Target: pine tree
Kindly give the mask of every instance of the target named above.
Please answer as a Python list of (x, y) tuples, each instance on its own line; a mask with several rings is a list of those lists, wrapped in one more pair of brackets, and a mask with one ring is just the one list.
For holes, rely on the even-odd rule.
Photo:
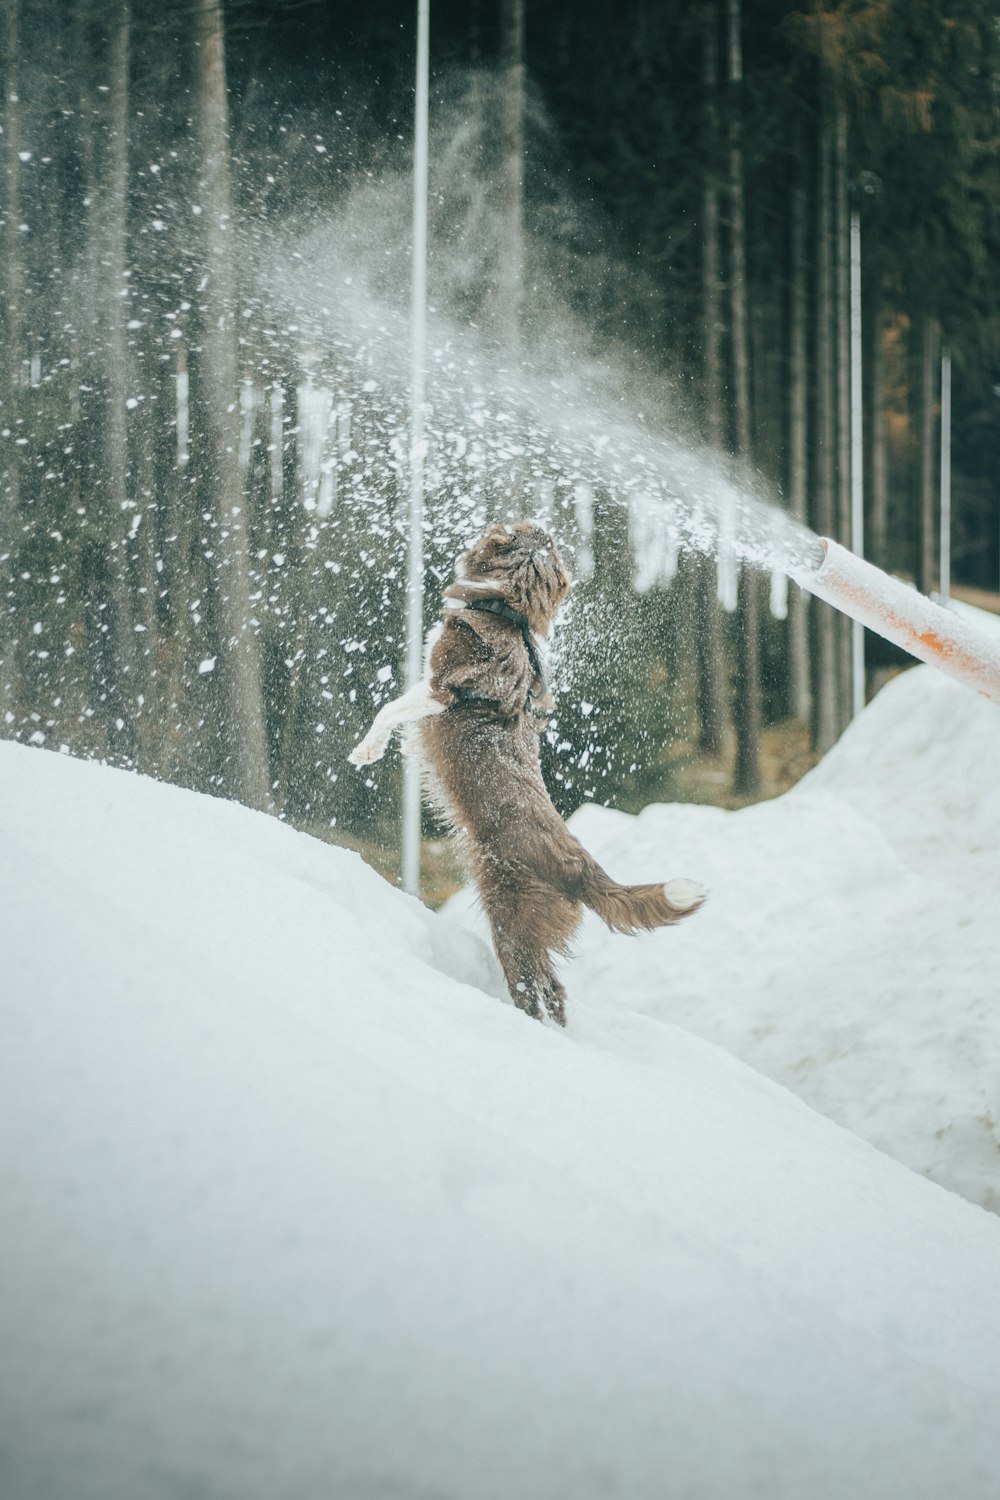
[(22, 307), (24, 280), (20, 240), (20, 171), (19, 0), (3, 0), (2, 31), (4, 43), (2, 169), (3, 196), (2, 259), (0, 294), (2, 301), (2, 362), (0, 366), (0, 427), (6, 430), (0, 441), (2, 464), (0, 471), (0, 735), (6, 734), (15, 718), (20, 692), (15, 605), (11, 591), (20, 507), (20, 451), (17, 442), (22, 353)]
[[(805, 164), (799, 147), (795, 155), (790, 208), (790, 278), (788, 390), (788, 497), (790, 510), (795, 519), (805, 524), (807, 517), (808, 449), (808, 370), (807, 351), (808, 277), (807, 248), (808, 211)], [(793, 716), (808, 724), (811, 716), (812, 704), (809, 658), (809, 616), (808, 595), (794, 587), (789, 600), (788, 629), (789, 655), (789, 703)]]
[[(727, 80), (729, 88), (729, 206), (730, 228), (730, 327), (735, 452), (747, 464), (751, 461), (750, 400), (750, 366), (747, 315), (746, 239), (741, 87), (743, 74), (740, 0), (727, 0)], [(759, 577), (754, 570), (743, 566), (740, 573), (737, 624), (735, 725), (737, 746), (733, 786), (738, 795), (750, 797), (757, 795), (760, 784), (759, 744), (760, 732), (759, 631), (760, 597)]]
[(501, 17), (503, 173), (504, 184), (506, 231), (501, 249), (499, 323), (514, 346), (518, 343), (522, 311), (524, 250), (525, 89), (525, 0), (501, 0)]
[[(722, 331), (722, 291), (720, 277), (720, 228), (718, 176), (720, 149), (718, 85), (718, 7), (714, 0), (707, 0), (703, 14), (702, 80), (704, 93), (704, 174), (702, 194), (702, 312), (701, 327), (703, 350), (702, 379), (706, 438), (713, 448), (722, 452), (724, 438), (721, 341)], [(717, 755), (724, 745), (726, 722), (722, 633), (716, 589), (716, 570), (711, 558), (696, 558), (690, 568), (691, 597), (695, 613), (699, 747), (706, 754)]]
[(238, 461), (238, 379), (236, 329), (236, 290), (233, 245), (234, 222), (230, 178), (223, 14), (217, 0), (196, 0), (194, 37), (197, 59), (195, 109), (205, 241), (204, 286), (201, 296), (201, 375), (197, 415), (208, 460), (205, 478), (206, 499), (213, 517), (212, 547), (215, 624), (225, 787), (231, 795), (250, 806), (269, 811), (272, 805), (259, 650), (250, 575), (248, 521)]

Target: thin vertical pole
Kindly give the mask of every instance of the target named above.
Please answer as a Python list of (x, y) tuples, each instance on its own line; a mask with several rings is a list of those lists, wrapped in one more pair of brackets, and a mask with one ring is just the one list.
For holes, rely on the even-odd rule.
[[(851, 550), (861, 558), (864, 554), (863, 433), (861, 287), (861, 238), (859, 213), (853, 211), (850, 222), (850, 330), (851, 366)], [(865, 663), (864, 628), (858, 620), (852, 620), (852, 713), (856, 717), (865, 707)]]
[[(426, 297), (429, 56), (429, 0), (418, 0), (415, 102), (411, 290), (411, 394), (410, 499), (408, 521), (407, 620), (406, 637), (406, 688), (414, 687), (422, 677), (424, 556), (423, 552), (424, 422), (426, 367)], [(414, 756), (405, 756), (402, 840), (402, 884), (406, 891), (419, 895), (421, 840), (420, 820), (421, 810), (419, 767)]]
[(941, 360), (941, 424), (940, 469), (940, 598), (942, 603), (946, 605), (950, 602), (951, 568), (951, 360), (949, 351), (944, 349)]

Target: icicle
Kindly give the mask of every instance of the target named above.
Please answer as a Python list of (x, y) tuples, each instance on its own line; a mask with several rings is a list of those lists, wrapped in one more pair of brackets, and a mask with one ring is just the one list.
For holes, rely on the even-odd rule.
[(547, 530), (551, 530), (553, 518), (554, 484), (549, 478), (537, 482), (535, 486), (536, 499), (535, 512), (539, 523)]
[(189, 379), (186, 361), (186, 350), (181, 346), (178, 350), (178, 358), (176, 374), (176, 425), (177, 447), (177, 466), (182, 469), (187, 465), (189, 458), (188, 438), (189, 432)]
[(734, 551), (735, 507), (733, 500), (727, 497), (722, 506), (720, 528), (718, 541), (717, 576), (717, 594), (720, 606), (730, 614), (737, 609), (739, 566)]
[(576, 572), (579, 579), (584, 582), (592, 576), (594, 563), (592, 546), (593, 528), (593, 491), (591, 485), (581, 482), (574, 487), (574, 510), (579, 536), (576, 558)]
[(280, 500), (283, 490), (283, 463), (284, 429), (283, 421), (284, 405), (284, 388), (276, 383), (271, 389), (270, 412), (271, 487), (272, 499)]
[(336, 464), (334, 458), (328, 458), (322, 463), (319, 485), (317, 508), (318, 515), (323, 518), (328, 517), (332, 510), (335, 496), (336, 478)]
[(629, 520), (628, 533), (633, 562), (633, 586), (636, 592), (645, 593), (651, 588), (655, 580), (655, 540), (652, 534), (651, 509), (648, 496), (629, 495)]
[(673, 581), (677, 573), (678, 559), (678, 539), (673, 527), (667, 522), (663, 523), (663, 535), (659, 579), (661, 586), (668, 587)]
[(316, 510), (322, 476), (322, 468), (329, 430), (332, 405), (332, 395), (325, 387), (315, 387), (309, 379), (298, 388), (298, 395), (303, 506), (308, 511)]
[(240, 413), (241, 417), (239, 447), (239, 464), (242, 471), (248, 469), (251, 448), (256, 400), (256, 391), (252, 380), (246, 378), (241, 385), (240, 396)]
[(336, 419), (336, 451), (337, 459), (332, 471), (332, 503), (336, 503), (339, 485), (339, 474), (341, 470), (346, 470), (351, 460), (351, 428), (352, 410), (349, 402), (341, 402), (337, 408)]
[(771, 572), (770, 585), (770, 611), (773, 617), (778, 620), (786, 620), (788, 613), (788, 581), (787, 574), (779, 569)]

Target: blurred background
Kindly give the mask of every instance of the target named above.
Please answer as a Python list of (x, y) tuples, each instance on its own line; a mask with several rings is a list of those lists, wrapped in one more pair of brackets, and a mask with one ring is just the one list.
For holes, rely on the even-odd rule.
[[(544, 748), (549, 783), (564, 815), (588, 799), (634, 811), (656, 799), (740, 804), (784, 790), (836, 740), (851, 716), (849, 624), (780, 579), (686, 547), (673, 521), (733, 484), (828, 536), (850, 540), (850, 219), (860, 223), (866, 555), (929, 592), (940, 587), (939, 495), (951, 482), (951, 592), (996, 610), (1000, 554), (1000, 37), (995, 9), (979, 0), (813, 0), (687, 0), (431, 0), (425, 623), (461, 549), (488, 519), (541, 514), (558, 534), (579, 580), (553, 650), (559, 706)], [(399, 756), (358, 775), (344, 761), (381, 702), (402, 690), (408, 488), (409, 317), (416, 4), (387, 0), (365, 7), (333, 0), (1, 0), (3, 95), (0, 255), (0, 734), (241, 800), (362, 852), (393, 880), (398, 870)], [(424, 884), (435, 900), (458, 878), (430, 822)], [(869, 636), (868, 692), (905, 660)], [(950, 372), (950, 424), (941, 426), (944, 372)]]

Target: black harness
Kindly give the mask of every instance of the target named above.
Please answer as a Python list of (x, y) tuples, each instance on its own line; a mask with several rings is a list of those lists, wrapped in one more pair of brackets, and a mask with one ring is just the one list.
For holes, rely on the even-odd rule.
[(527, 618), (501, 598), (478, 598), (462, 603), (461, 608), (495, 614), (517, 626), (521, 633), (535, 681), (539, 684), (537, 688), (530, 687), (526, 707), (528, 712), (537, 715), (540, 711), (533, 707), (533, 703), (544, 698), (548, 691), (548, 684), (542, 660), (536, 643), (530, 630)]

